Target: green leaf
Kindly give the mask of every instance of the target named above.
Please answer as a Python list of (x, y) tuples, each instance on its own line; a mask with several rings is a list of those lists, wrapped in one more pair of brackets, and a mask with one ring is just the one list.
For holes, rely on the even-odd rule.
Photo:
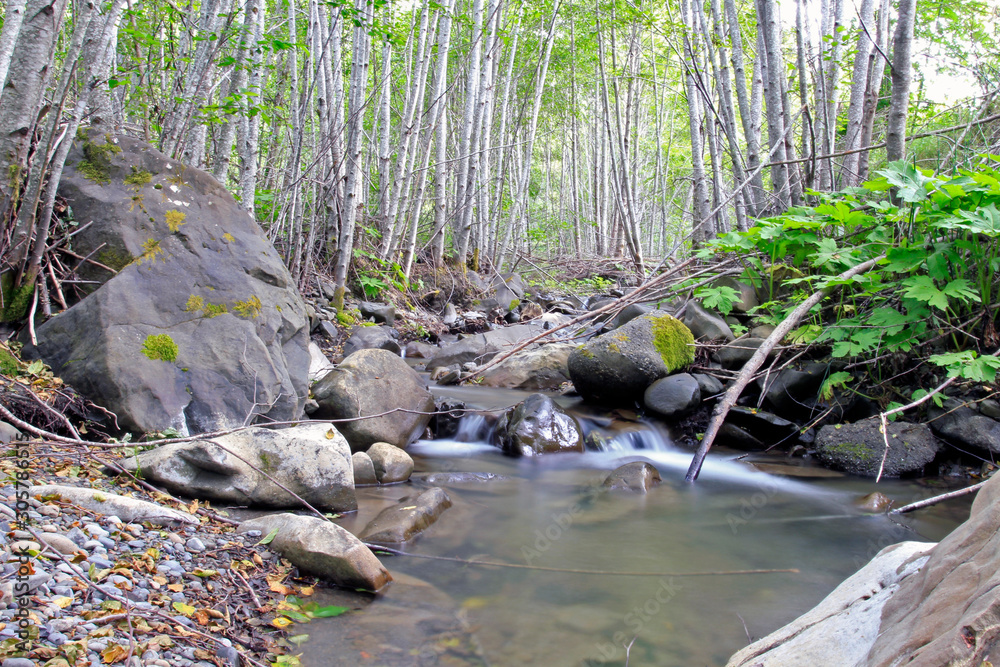
[(853, 381), (854, 377), (849, 373), (841, 371), (834, 373), (827, 377), (821, 386), (819, 393), (820, 397), (827, 401), (833, 399), (833, 391), (835, 387), (846, 388), (847, 383)]
[(906, 279), (902, 283), (906, 288), (903, 295), (915, 300), (926, 303), (941, 310), (946, 310), (948, 306), (948, 299), (946, 294), (937, 288), (934, 282), (929, 276), (923, 275), (919, 275)]
[(734, 304), (740, 300), (740, 295), (734, 288), (727, 286), (720, 286), (718, 287), (708, 287), (700, 289), (695, 293), (695, 297), (701, 299), (703, 305), (707, 308), (716, 310), (724, 316), (728, 315), (732, 310)]
[(317, 618), (326, 618), (338, 616), (351, 610), (347, 607), (335, 606), (328, 606), (318, 607), (315, 609), (310, 611), (310, 615)]
[(280, 529), (276, 528), (271, 531), (256, 544), (256, 546), (265, 545), (270, 544), (277, 535)]

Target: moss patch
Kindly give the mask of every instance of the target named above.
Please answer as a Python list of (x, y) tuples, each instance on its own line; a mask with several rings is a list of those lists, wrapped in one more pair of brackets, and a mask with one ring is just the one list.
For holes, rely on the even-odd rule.
[(179, 227), (185, 224), (186, 215), (184, 212), (177, 210), (168, 210), (165, 214), (165, 221), (171, 233), (176, 233), (179, 229)]
[(680, 321), (670, 315), (662, 315), (653, 320), (652, 329), (654, 345), (668, 369), (672, 372), (688, 365), (694, 361), (695, 352), (694, 339), (690, 330)]
[(248, 319), (255, 319), (260, 315), (262, 308), (262, 303), (257, 296), (252, 296), (247, 299), (235, 302), (234, 311), (238, 316)]
[(77, 170), (86, 178), (100, 184), (110, 184), (110, 172), (113, 166), (110, 160), (112, 156), (121, 153), (123, 149), (111, 142), (110, 137), (106, 136), (104, 144), (96, 144), (86, 139), (83, 144), (84, 159), (76, 165)]
[(127, 252), (112, 246), (101, 250), (96, 259), (101, 263), (119, 272), (136, 259)]
[(824, 447), (828, 456), (832, 456), (851, 459), (862, 462), (867, 462), (872, 461), (876, 458), (876, 454), (870, 448), (863, 444), (844, 442), (846, 443), (831, 444)]
[(149, 183), (152, 177), (151, 173), (147, 171), (138, 169), (134, 166), (132, 166), (130, 175), (124, 179), (124, 183), (127, 185), (133, 186), (133, 189), (137, 191), (143, 186)]
[(168, 362), (175, 362), (179, 351), (178, 346), (168, 334), (148, 335), (143, 343), (142, 352), (146, 357), (152, 360), (160, 360)]
[(143, 261), (152, 261), (156, 259), (158, 255), (163, 255), (163, 250), (159, 241), (149, 238), (143, 245), (143, 253), (140, 257), (136, 258), (135, 263), (140, 266)]
[(19, 372), (19, 366), (17, 360), (11, 352), (4, 346), (0, 345), (0, 375), (11, 377), (15, 377)]
[(228, 307), (224, 304), (214, 304), (205, 301), (203, 297), (191, 294), (184, 309), (187, 312), (197, 313), (206, 318), (212, 318), (228, 312)]
[(3, 299), (0, 303), (0, 322), (14, 322), (22, 320), (27, 314), (34, 291), (34, 283), (29, 283), (16, 288), (13, 285), (14, 276), (10, 271), (0, 276), (0, 295)]

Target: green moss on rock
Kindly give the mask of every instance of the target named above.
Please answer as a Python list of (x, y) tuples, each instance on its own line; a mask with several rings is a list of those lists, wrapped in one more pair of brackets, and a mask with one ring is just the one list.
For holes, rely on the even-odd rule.
[(664, 363), (671, 373), (694, 362), (695, 348), (693, 335), (686, 325), (670, 315), (662, 315), (654, 319), (652, 327), (655, 348), (659, 352)]
[(11, 352), (5, 347), (7, 346), (0, 345), (0, 375), (11, 377), (15, 377), (19, 372), (19, 368), (17, 360)]
[(857, 461), (867, 462), (876, 458), (876, 454), (868, 447), (865, 444), (844, 442), (836, 444), (828, 444), (825, 448), (829, 456), (850, 458)]
[(110, 172), (113, 166), (109, 158), (120, 153), (122, 149), (111, 141), (109, 137), (105, 137), (107, 143), (101, 144), (96, 144), (88, 140), (84, 140), (83, 147), (84, 159), (77, 163), (76, 168), (83, 176), (99, 184), (110, 184)]
[(2, 295), (2, 302), (0, 302), (0, 322), (16, 322), (22, 320), (27, 314), (34, 291), (34, 282), (17, 287), (13, 286), (13, 273), (9, 272), (0, 276), (0, 295)]
[(146, 357), (152, 360), (160, 360), (168, 362), (173, 362), (176, 360), (179, 350), (178, 346), (168, 334), (156, 334), (147, 336), (143, 343), (142, 352)]

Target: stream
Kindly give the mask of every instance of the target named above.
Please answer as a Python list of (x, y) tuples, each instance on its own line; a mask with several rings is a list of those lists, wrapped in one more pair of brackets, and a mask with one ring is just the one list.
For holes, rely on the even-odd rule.
[[(879, 484), (812, 468), (796, 468), (797, 477), (763, 473), (733, 459), (737, 453), (712, 453), (696, 485), (682, 481), (692, 453), (673, 448), (668, 431), (646, 425), (613, 440), (607, 451), (512, 459), (482, 441), (486, 427), (481, 417), (466, 416), (455, 441), (419, 441), (408, 450), (417, 464), (411, 484), (357, 489), (362, 510), (337, 522), (356, 533), (384, 507), (429, 485), (444, 486), (454, 503), (432, 527), (402, 549), (415, 554), (501, 562), (544, 569), (507, 568), (404, 556), (381, 556), (396, 581), (378, 598), (334, 589), (316, 589), (316, 602), (349, 606), (353, 612), (300, 627), (310, 638), (295, 649), (306, 667), (343, 665), (568, 666), (613, 665), (677, 667), (724, 665), (730, 654), (806, 612), (886, 545), (906, 540), (938, 541), (967, 516), (971, 500), (955, 501), (900, 517), (864, 514), (854, 507), (856, 499), (877, 489), (901, 505), (942, 491), (915, 481), (883, 480)], [(657, 466), (664, 481), (645, 495), (602, 491), (600, 484), (611, 469), (641, 456)], [(434, 392), (485, 408), (496, 408), (520, 402), (528, 393), (472, 387), (434, 388)], [(577, 401), (563, 398), (558, 400), (572, 411)], [(786, 570), (781, 572), (736, 573), (748, 570)]]

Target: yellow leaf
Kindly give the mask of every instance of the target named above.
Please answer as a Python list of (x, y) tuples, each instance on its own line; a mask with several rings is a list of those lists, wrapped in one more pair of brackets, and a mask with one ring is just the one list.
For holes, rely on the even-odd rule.
[(409, 506), (401, 508), (403, 510), (409, 510), (416, 509), (417, 506)]
[(293, 621), (287, 618), (283, 617), (279, 617), (271, 620), (271, 625), (279, 629), (283, 629), (293, 624)]
[(128, 654), (128, 649), (124, 646), (117, 644), (111, 644), (104, 649), (101, 653), (102, 661), (106, 664), (111, 664), (123, 661)]
[(337, 434), (335, 430), (333, 429), (329, 429), (325, 434), (327, 439), (333, 439), (335, 438)]
[(175, 610), (184, 615), (190, 617), (196, 611), (196, 607), (179, 602), (173, 602), (172, 606)]
[(312, 596), (315, 590), (313, 586), (308, 587), (303, 587), (299, 589), (299, 593), (304, 597)]
[(184, 588), (183, 584), (179, 583), (174, 584), (170, 584), (166, 587), (171, 591), (174, 592), (183, 592)]
[(73, 604), (73, 598), (66, 596), (61, 596), (53, 599), (53, 602), (61, 609), (65, 609)]

